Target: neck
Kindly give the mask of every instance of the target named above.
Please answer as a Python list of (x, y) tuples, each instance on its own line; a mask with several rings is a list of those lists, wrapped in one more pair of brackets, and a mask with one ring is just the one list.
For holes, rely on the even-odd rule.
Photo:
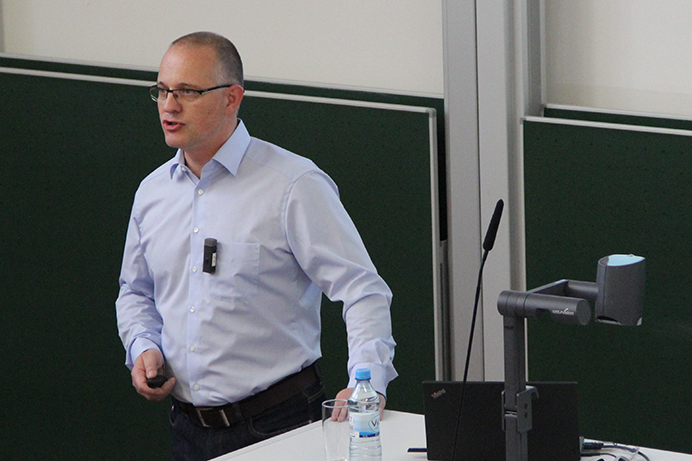
[(200, 157), (190, 154), (185, 151), (183, 152), (184, 156), (185, 164), (189, 169), (197, 178), (201, 178), (201, 172), (204, 166), (213, 156), (213, 155), (206, 157)]
[(238, 122), (236, 121), (233, 128), (228, 135), (223, 137), (223, 141), (221, 141), (216, 145), (209, 149), (201, 150), (184, 150), (183, 152), (186, 166), (190, 169), (191, 172), (201, 179), (201, 173), (203, 168), (213, 157), (234, 132)]

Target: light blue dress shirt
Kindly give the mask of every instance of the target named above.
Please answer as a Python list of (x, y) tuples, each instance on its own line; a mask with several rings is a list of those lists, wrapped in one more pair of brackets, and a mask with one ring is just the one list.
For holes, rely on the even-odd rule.
[[(332, 300), (343, 300), (343, 315), (348, 333), (350, 387), (354, 385), (355, 369), (363, 367), (371, 368), (373, 386), (384, 395), (388, 383), (398, 375), (392, 364), (395, 343), (392, 337), (390, 313), (391, 292), (372, 264), (354, 224), (341, 204), (335, 183), (311, 161), (249, 135), (242, 122), (197, 178), (185, 165), (182, 151), (143, 180), (136, 193), (128, 229), (116, 306), (120, 336), (126, 351), (126, 363), (130, 368), (141, 352), (156, 347), (165, 355), (167, 375), (177, 377), (173, 396), (197, 406), (217, 406), (247, 398), (320, 358), (320, 308), (322, 291)], [(214, 274), (202, 272), (204, 238), (215, 238), (218, 242), (217, 268)]]

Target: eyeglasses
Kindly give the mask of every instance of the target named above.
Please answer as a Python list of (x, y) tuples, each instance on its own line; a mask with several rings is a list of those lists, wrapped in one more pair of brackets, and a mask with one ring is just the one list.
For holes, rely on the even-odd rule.
[(181, 98), (186, 101), (191, 101), (195, 100), (204, 94), (213, 90), (230, 87), (234, 84), (227, 84), (201, 90), (188, 88), (176, 89), (168, 89), (160, 87), (156, 85), (150, 87), (149, 92), (150, 96), (153, 101), (158, 102), (159, 100), (164, 101), (167, 99), (169, 93), (172, 93), (175, 99), (177, 100)]

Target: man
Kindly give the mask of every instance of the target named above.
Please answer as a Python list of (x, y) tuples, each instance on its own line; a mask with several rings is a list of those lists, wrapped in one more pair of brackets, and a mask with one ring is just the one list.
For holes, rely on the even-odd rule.
[[(172, 393), (171, 434), (173, 459), (209, 459), (320, 418), (324, 389), (315, 362), (320, 358), (320, 293), (344, 302), (343, 313), (348, 332), (350, 382), (336, 397), (347, 398), (354, 383), (355, 368), (371, 368), (373, 387), (384, 397), (387, 384), (398, 375), (392, 365), (395, 344), (391, 334), (390, 291), (374, 267), (353, 224), (339, 200), (337, 189), (329, 177), (310, 161), (251, 136), (237, 116), (244, 92), (241, 59), (230, 41), (212, 33), (193, 33), (174, 41), (162, 59), (156, 86), (152, 87), (167, 145), (179, 149), (174, 157), (144, 179), (136, 193), (128, 229), (116, 305), (118, 325), (134, 387), (145, 398), (159, 402)], [(159, 374), (167, 379), (160, 387), (146, 382)]]

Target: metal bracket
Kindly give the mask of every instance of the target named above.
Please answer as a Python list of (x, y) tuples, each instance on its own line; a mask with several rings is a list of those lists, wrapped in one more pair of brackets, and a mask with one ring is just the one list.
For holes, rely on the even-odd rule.
[(517, 394), (517, 406), (516, 410), (517, 418), (517, 430), (521, 433), (525, 433), (532, 429), (532, 403), (533, 399), (538, 398), (538, 390), (532, 386), (527, 386), (525, 390)]

